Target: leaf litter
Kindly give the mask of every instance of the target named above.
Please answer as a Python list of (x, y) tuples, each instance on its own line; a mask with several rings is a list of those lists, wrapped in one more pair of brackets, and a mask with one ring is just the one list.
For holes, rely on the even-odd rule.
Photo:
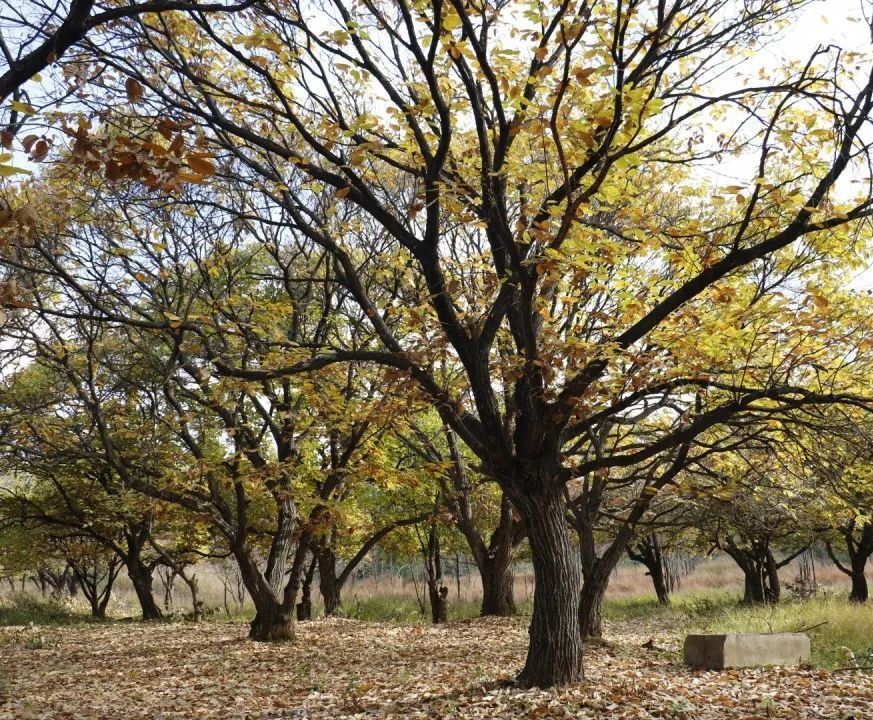
[[(245, 623), (99, 624), (60, 628), (0, 628), (0, 720), (130, 719), (323, 720), (338, 718), (458, 718), (482, 720), (493, 718), (567, 718), (609, 720), (772, 720), (862, 720), (873, 718), (873, 675), (861, 673), (841, 673), (811, 668), (772, 668), (713, 671), (691, 670), (681, 663), (677, 636), (641, 634), (629, 623), (610, 623), (606, 642), (585, 649), (585, 681), (558, 690), (518, 689), (510, 683), (526, 652), (526, 619), (467, 620), (437, 627), (329, 619), (300, 623), (294, 645), (249, 642)], [(41, 640), (36, 644), (25, 637), (38, 634)]]

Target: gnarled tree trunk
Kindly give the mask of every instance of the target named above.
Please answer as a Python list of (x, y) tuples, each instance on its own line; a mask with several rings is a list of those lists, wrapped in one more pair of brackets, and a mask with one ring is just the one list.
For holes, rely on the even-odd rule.
[(142, 620), (156, 620), (161, 618), (162, 614), (155, 600), (153, 590), (153, 569), (141, 561), (138, 556), (133, 557), (129, 556), (125, 561), (128, 575), (133, 585), (141, 610)]
[(658, 601), (661, 605), (669, 605), (669, 591), (666, 579), (665, 563), (660, 541), (655, 533), (640, 538), (638, 542), (628, 546), (627, 552), (630, 559), (643, 565), (647, 568), (647, 573), (651, 578)]
[(850, 602), (863, 603), (869, 599), (869, 593), (865, 570), (868, 559), (873, 553), (873, 523), (864, 523), (860, 529), (860, 533), (856, 538), (857, 524), (854, 518), (843, 526), (841, 530), (849, 559), (848, 567), (842, 564), (836, 555), (829, 541), (826, 545), (827, 550), (835, 565), (851, 578)]
[(486, 552), (483, 558), (477, 562), (482, 582), (483, 594), (480, 615), (485, 616), (510, 617), (516, 615), (516, 607), (514, 601), (512, 563), (511, 553), (499, 552), (493, 554)]
[(294, 617), (282, 599), (273, 592), (271, 585), (260, 571), (248, 548), (234, 548), (234, 553), (242, 580), (255, 606), (255, 615), (250, 624), (249, 637), (254, 640), (263, 641), (289, 641), (294, 639)]
[(330, 541), (321, 550), (318, 556), (319, 576), (319, 589), (323, 599), (325, 617), (334, 616), (341, 608), (341, 586), (337, 580), (336, 566), (337, 557)]
[(550, 483), (539, 491), (518, 492), (513, 499), (526, 524), (535, 578), (534, 604), (529, 633), (529, 645), (525, 665), (518, 677), (518, 682), (524, 686), (548, 687), (574, 682), (580, 679), (582, 674), (582, 636), (580, 626), (579, 603), (581, 587), (581, 574), (579, 558), (571, 543), (565, 516), (565, 504), (562, 488)]

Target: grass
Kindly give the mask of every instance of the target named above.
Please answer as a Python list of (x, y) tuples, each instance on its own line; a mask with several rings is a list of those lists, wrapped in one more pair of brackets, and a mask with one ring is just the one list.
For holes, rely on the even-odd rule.
[(705, 632), (725, 633), (730, 632), (805, 632), (811, 637), (814, 665), (829, 668), (852, 666), (852, 656), (868, 656), (873, 653), (873, 606), (848, 603), (844, 596), (820, 595), (810, 600), (781, 602), (777, 605), (757, 607), (737, 606), (729, 607), (708, 617), (700, 617), (696, 629)]
[(34, 598), (27, 596), (16, 596), (0, 604), (0, 626), (22, 626), (31, 624), (38, 625), (70, 625), (79, 623), (89, 620), (89, 616), (76, 609), (58, 601)]
[(642, 596), (608, 599), (604, 605), (604, 616), (610, 621), (642, 623), (653, 632), (674, 633), (681, 627), (681, 633), (742, 633), (805, 632), (811, 637), (813, 662), (818, 667), (833, 668), (851, 666), (853, 655), (858, 658), (873, 654), (873, 604), (859, 605), (847, 602), (844, 594), (822, 593), (808, 600), (783, 600), (778, 605), (748, 606), (740, 604), (738, 595), (723, 590), (676, 595), (669, 606), (660, 606), (652, 596)]

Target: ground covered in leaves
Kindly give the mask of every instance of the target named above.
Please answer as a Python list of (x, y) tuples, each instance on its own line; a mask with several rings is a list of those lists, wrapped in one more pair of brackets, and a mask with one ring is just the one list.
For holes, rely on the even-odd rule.
[(117, 718), (257, 720), (351, 718), (559, 718), (714, 720), (724, 718), (816, 718), (840, 720), (873, 718), (873, 677), (868, 674), (810, 669), (773, 669), (709, 672), (686, 669), (679, 660), (678, 636), (655, 635), (653, 648), (643, 646), (651, 639), (618, 623), (610, 625), (606, 644), (587, 649), (585, 682), (556, 691), (522, 690), (506, 685), (524, 658), (527, 621), (479, 619), (437, 627), (375, 623), (336, 619), (300, 624), (298, 642), (292, 646), (249, 642), (244, 624), (112, 624), (49, 628), (0, 628), (0, 718), (32, 719)]

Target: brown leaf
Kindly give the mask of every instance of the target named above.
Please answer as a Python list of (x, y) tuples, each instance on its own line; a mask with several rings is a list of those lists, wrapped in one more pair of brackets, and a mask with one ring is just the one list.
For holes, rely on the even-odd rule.
[(39, 139), (35, 144), (30, 154), (31, 159), (38, 162), (43, 160), (47, 155), (50, 147), (48, 142), (43, 139)]
[(208, 156), (198, 155), (189, 155), (187, 158), (187, 164), (194, 173), (204, 176), (213, 175), (216, 171), (215, 165)]
[(30, 152), (33, 145), (39, 139), (37, 135), (32, 134), (23, 138), (21, 142), (25, 152)]
[(125, 88), (127, 96), (129, 102), (134, 103), (140, 102), (143, 96), (143, 89), (141, 84), (135, 78), (128, 78), (125, 82)]

